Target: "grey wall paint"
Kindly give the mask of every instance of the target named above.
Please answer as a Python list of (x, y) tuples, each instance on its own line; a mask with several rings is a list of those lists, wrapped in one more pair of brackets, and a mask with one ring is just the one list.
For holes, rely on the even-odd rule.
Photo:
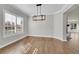
[(53, 15), (48, 15), (47, 14), (46, 19), (45, 21), (33, 21), (31, 16), (30, 18), (29, 21), (29, 35), (36, 36), (53, 36)]
[(53, 34), (55, 37), (60, 39), (63, 40), (63, 14), (62, 13), (58, 13), (54, 15), (54, 23), (53, 21), (54, 25), (54, 32), (53, 30), (54, 33)]
[(29, 22), (29, 35), (34, 36), (38, 36), (49, 37), (53, 37), (57, 38), (61, 40), (63, 40), (63, 14), (62, 13), (58, 13), (54, 15), (47, 15), (46, 20), (44, 21), (32, 21), (32, 17), (30, 17)]
[(67, 23), (67, 18), (68, 20), (67, 15), (65, 12), (63, 15), (63, 40), (67, 40), (67, 25), (66, 27)]
[[(6, 44), (16, 40), (21, 37), (25, 35), (28, 35), (28, 15), (27, 15), (23, 13), (19, 10), (10, 5), (4, 4), (1, 5), (0, 3), (0, 47)], [(20, 16), (24, 17), (24, 33), (16, 35), (10, 37), (4, 38), (3, 35), (3, 8), (4, 10), (8, 10), (8, 11)]]

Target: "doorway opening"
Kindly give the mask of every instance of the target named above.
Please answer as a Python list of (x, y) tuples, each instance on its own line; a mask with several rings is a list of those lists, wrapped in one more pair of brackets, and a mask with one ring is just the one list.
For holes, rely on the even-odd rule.
[(66, 39), (71, 46), (77, 49), (79, 49), (78, 46), (79, 48), (79, 5), (75, 5), (73, 6), (67, 11), (66, 11), (64, 15), (66, 16), (66, 20), (65, 18), (66, 24), (65, 23), (66, 26)]

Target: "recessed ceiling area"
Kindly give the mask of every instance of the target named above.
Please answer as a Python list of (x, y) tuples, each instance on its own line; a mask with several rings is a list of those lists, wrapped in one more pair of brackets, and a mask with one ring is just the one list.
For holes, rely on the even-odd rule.
[[(41, 6), (42, 12), (41, 10), (42, 14), (49, 15), (53, 14), (53, 13), (57, 12), (62, 9), (65, 5), (66, 4), (42, 4), (42, 8)], [(13, 6), (18, 8), (18, 9), (31, 16), (34, 15), (38, 14), (37, 13), (37, 9), (36, 4), (12, 4)]]

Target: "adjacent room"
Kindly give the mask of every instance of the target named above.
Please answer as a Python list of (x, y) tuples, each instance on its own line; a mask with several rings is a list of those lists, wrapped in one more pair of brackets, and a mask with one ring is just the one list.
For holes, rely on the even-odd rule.
[(78, 12), (79, 8), (79, 5), (71, 4), (0, 4), (0, 54), (78, 54), (79, 52), (79, 42), (78, 44), (79, 40), (79, 10)]

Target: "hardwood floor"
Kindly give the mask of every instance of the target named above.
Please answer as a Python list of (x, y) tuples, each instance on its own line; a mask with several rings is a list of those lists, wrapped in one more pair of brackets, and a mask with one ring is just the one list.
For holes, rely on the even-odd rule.
[(0, 50), (0, 53), (3, 54), (68, 54), (75, 53), (79, 53), (79, 51), (78, 50), (74, 48), (69, 45), (69, 42), (64, 42), (54, 38), (50, 38), (40, 37), (28, 37), (24, 38), (21, 40), (12, 44), (5, 47)]
[(72, 47), (73, 47), (78, 50), (79, 50), (79, 32), (72, 32), (71, 34), (71, 38), (69, 42), (67, 43)]

